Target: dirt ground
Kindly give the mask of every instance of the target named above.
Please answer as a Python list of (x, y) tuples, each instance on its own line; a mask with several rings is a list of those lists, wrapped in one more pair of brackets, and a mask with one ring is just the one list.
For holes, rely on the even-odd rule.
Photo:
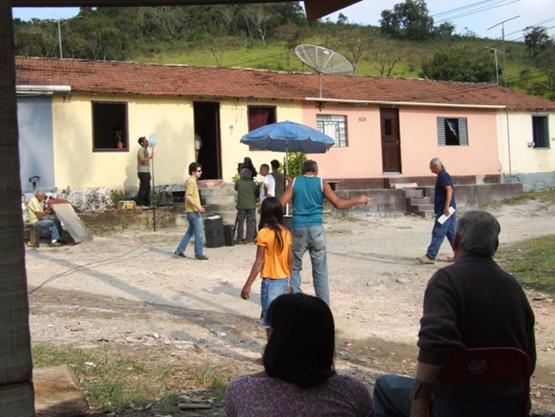
[[(256, 360), (261, 354), (265, 341), (264, 332), (256, 325), (260, 312), (258, 286), (254, 290), (250, 300), (245, 301), (238, 297), (255, 255), (254, 244), (204, 250), (210, 260), (205, 262), (175, 257), (173, 252), (184, 231), (182, 226), (158, 230), (130, 229), (94, 237), (94, 241), (58, 248), (27, 249), (26, 260), (30, 299), (32, 341), (87, 348), (106, 346), (116, 350), (148, 356), (153, 360), (171, 358), (177, 367), (195, 360), (228, 368), (232, 376), (261, 370)], [(351, 214), (345, 217), (328, 216), (326, 220), (331, 299), (338, 334), (337, 365), (338, 370), (357, 376), (371, 386), (377, 374), (384, 372), (412, 373), (415, 365), (416, 340), (425, 284), (435, 270), (448, 264), (418, 265), (414, 258), (423, 254), (429, 242), (432, 220), (400, 215), (391, 216), (360, 214)], [(528, 292), (535, 313), (538, 365), (532, 382), (534, 406), (541, 410), (555, 412), (555, 304), (552, 299), (534, 300), (538, 293)], [(533, 201), (523, 204), (489, 208), (498, 218), (502, 226), (501, 246), (547, 234), (555, 234), (555, 207)], [(313, 293), (309, 261), (306, 255), (303, 288), (307, 293)], [(440, 259), (449, 257), (448, 244), (443, 244)], [(191, 245), (185, 255), (192, 255)]]

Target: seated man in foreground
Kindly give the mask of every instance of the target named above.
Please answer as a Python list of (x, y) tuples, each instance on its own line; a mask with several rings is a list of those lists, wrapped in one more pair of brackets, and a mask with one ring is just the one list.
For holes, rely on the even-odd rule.
[[(52, 212), (51, 207), (46, 207), (44, 202), (45, 198), (45, 193), (39, 191), (31, 198), (27, 204), (27, 211), (29, 223), (34, 227), (38, 227), (40, 229), (46, 229), (50, 231), (51, 241), (49, 246), (62, 246), (61, 242), (59, 242), (60, 234), (57, 221), (48, 217)], [(38, 234), (36, 238), (40, 238), (40, 234)]]
[(459, 221), (454, 243), (456, 263), (438, 270), (428, 282), (424, 299), (424, 308), (418, 340), (419, 353), (416, 379), (387, 374), (378, 378), (374, 391), (374, 416), (379, 417), (419, 417), (498, 416), (509, 417), (521, 415), (520, 407), (522, 403), (521, 390), (518, 384), (491, 385), (484, 387), (457, 386), (435, 382), (443, 366), (447, 362), (451, 353), (467, 348), (488, 347), (514, 347), (522, 350), (529, 356), (533, 371), (536, 360), (534, 330), (534, 316), (525, 294), (515, 278), (501, 269), (492, 258), (498, 246), (499, 224), (491, 214), (480, 210), (467, 211)]

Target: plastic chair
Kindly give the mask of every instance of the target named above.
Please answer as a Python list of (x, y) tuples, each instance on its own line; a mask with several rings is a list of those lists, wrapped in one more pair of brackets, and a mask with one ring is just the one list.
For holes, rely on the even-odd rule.
[(524, 351), (511, 347), (497, 347), (493, 348), (471, 348), (453, 353), (439, 375), (438, 382), (453, 384), (475, 384), (493, 382), (520, 382), (522, 386), (522, 417), (529, 417), (529, 398), (531, 367), (530, 359)]

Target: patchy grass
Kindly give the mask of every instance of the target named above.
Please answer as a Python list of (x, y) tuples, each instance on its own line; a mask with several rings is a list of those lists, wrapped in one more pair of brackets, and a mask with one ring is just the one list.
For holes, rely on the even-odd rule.
[[(222, 403), (228, 376), (224, 371), (204, 362), (181, 367), (153, 361), (138, 355), (128, 356), (96, 350), (90, 351), (67, 347), (60, 347), (47, 344), (37, 344), (32, 347), (34, 365), (36, 368), (65, 364), (71, 368), (78, 378), (92, 408), (96, 412), (111, 412), (122, 413), (121, 416), (151, 416), (153, 412), (181, 416), (186, 414), (178, 408), (179, 391), (202, 392), (202, 397), (211, 398), (214, 403)], [(214, 409), (206, 411), (214, 413)]]
[(497, 255), (497, 259), (502, 266), (511, 273), (527, 288), (555, 295), (555, 234), (525, 241), (511, 246), (500, 249)]
[(555, 204), (555, 189), (549, 189), (551, 190), (541, 191), (526, 192), (519, 196), (501, 201), (504, 204), (514, 205), (523, 203), (532, 200), (538, 201), (544, 203), (551, 204)]

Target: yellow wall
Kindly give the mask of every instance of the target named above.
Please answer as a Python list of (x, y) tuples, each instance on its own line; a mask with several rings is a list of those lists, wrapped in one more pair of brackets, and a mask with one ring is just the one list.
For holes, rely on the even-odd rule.
[[(53, 97), (53, 123), (55, 182), (58, 189), (69, 186), (73, 188), (102, 187), (123, 188), (137, 185), (137, 152), (139, 148), (137, 140), (140, 136), (148, 136), (155, 131), (158, 137), (158, 144), (155, 149), (155, 166), (156, 184), (167, 184), (182, 183), (185, 179), (186, 166), (194, 157), (193, 129), (193, 118), (192, 103), (186, 100), (131, 98), (124, 100), (120, 97), (98, 96), (79, 96), (73, 95), (69, 97)], [(93, 152), (92, 127), (92, 100), (97, 101), (120, 101), (128, 103), (129, 152)]]
[[(53, 98), (53, 126), (54, 148), (55, 182), (58, 188), (80, 188), (97, 187), (126, 188), (138, 185), (136, 157), (139, 146), (136, 140), (141, 136), (148, 136), (154, 132), (158, 137), (158, 143), (155, 149), (155, 183), (160, 185), (167, 184), (182, 184), (186, 178), (188, 164), (194, 160), (194, 123), (193, 102), (189, 99), (73, 95), (66, 97), (57, 96)], [(275, 103), (253, 102), (238, 100), (221, 101), (220, 110), (220, 123), (223, 179), (229, 182), (236, 173), (237, 163), (242, 161), (245, 156), (250, 156), (257, 168), (262, 163), (268, 163), (273, 159), (283, 160), (283, 154), (270, 152), (249, 152), (248, 147), (239, 142), (242, 135), (248, 132), (247, 104), (276, 105)], [(92, 125), (92, 108), (91, 101), (111, 101), (128, 102), (129, 152), (93, 152)], [(276, 114), (278, 121), (287, 120), (302, 122), (302, 108), (300, 104), (278, 104)]]
[[(503, 174), (509, 174), (509, 142), (510, 144), (510, 169), (512, 174), (549, 172), (555, 170), (555, 113), (509, 112), (509, 135), (507, 135), (507, 118), (505, 112), (499, 112), (498, 118), (499, 156), (501, 163), (501, 169)], [(550, 143), (550, 148), (535, 148), (528, 146), (533, 140), (532, 115), (549, 115), (548, 124)]]
[(277, 107), (275, 103), (259, 102), (253, 103), (244, 101), (237, 100), (233, 101), (222, 101), (220, 107), (220, 112), (222, 163), (223, 178), (228, 183), (237, 172), (237, 164), (243, 161), (243, 157), (250, 157), (258, 171), (260, 164), (265, 163), (270, 164), (271, 159), (276, 159), (282, 162), (284, 157), (284, 153), (261, 151), (249, 151), (248, 146), (240, 143), (241, 137), (248, 132), (247, 105), (252, 104), (261, 105), (276, 106), (276, 118), (278, 122), (287, 120), (300, 123), (303, 122), (302, 105), (293, 103), (280, 103)]

